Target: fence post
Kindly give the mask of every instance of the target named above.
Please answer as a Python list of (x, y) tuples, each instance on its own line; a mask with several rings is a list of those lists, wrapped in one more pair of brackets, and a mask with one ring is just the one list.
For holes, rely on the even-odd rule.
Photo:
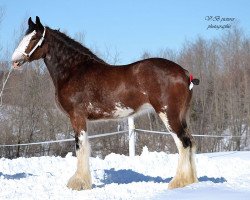
[(129, 156), (135, 156), (135, 128), (134, 121), (134, 117), (128, 117), (128, 121), (129, 137)]

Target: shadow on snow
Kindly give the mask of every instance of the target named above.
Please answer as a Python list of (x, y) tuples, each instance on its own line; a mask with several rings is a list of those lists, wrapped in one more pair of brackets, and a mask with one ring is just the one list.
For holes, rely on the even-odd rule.
[(14, 175), (3, 174), (1, 171), (0, 173), (0, 177), (4, 176), (3, 177), (4, 179), (13, 180), (18, 180), (29, 177), (30, 176), (35, 176), (32, 174), (22, 173), (12, 174)]
[[(166, 178), (164, 179), (158, 176), (157, 177), (147, 176), (137, 172), (135, 172), (129, 169), (130, 170), (117, 170), (117, 171), (113, 168), (109, 170), (104, 170), (104, 179), (100, 181), (104, 184), (100, 185), (94, 185), (94, 188), (99, 187), (97, 188), (103, 187), (108, 184), (116, 183), (119, 184), (128, 184), (134, 182), (145, 182), (164, 183), (168, 183), (171, 181), (172, 177), (170, 178)], [(199, 178), (199, 182), (212, 181), (210, 182), (217, 183), (221, 183), (226, 182), (226, 179), (222, 177), (220, 178), (216, 178), (204, 176)]]
[(222, 183), (227, 182), (225, 178), (223, 177), (217, 178), (211, 177), (203, 176), (199, 178), (198, 177), (199, 182), (203, 182), (210, 181), (214, 183)]

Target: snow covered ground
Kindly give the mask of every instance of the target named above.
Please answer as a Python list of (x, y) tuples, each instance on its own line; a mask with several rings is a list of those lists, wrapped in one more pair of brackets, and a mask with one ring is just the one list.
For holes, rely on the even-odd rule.
[(76, 167), (76, 158), (69, 154), (66, 158), (56, 157), (44, 157), (22, 158), (11, 160), (3, 158), (0, 159), (0, 199), (71, 199), (98, 199), (102, 200), (107, 199), (156, 199), (162, 200), (173, 199), (177, 200), (181, 199), (204, 200), (226, 199), (228, 200), (235, 199), (239, 200), (250, 199), (250, 152), (229, 152), (205, 154), (198, 154), (196, 157), (198, 177), (200, 182), (183, 188), (168, 191), (167, 187), (170, 180), (174, 175), (177, 164), (178, 154), (171, 154), (152, 152), (148, 152), (146, 147), (141, 156), (130, 157), (122, 155), (112, 154), (108, 155), (104, 160), (97, 158), (91, 158), (91, 169), (94, 185), (92, 190), (84, 191), (73, 191), (67, 188), (66, 184), (68, 180), (74, 172)]

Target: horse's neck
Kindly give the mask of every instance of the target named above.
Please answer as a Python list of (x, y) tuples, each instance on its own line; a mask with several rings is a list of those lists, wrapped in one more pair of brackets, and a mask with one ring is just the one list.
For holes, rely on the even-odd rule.
[(66, 80), (69, 78), (70, 73), (73, 69), (76, 74), (79, 67), (84, 68), (86, 62), (90, 63), (93, 61), (89, 60), (89, 59), (87, 55), (85, 55), (72, 47), (69, 46), (64, 43), (66, 42), (61, 41), (58, 39), (52, 34), (51, 33), (48, 40), (49, 44), (48, 51), (44, 60), (45, 63), (51, 76), (56, 89)]

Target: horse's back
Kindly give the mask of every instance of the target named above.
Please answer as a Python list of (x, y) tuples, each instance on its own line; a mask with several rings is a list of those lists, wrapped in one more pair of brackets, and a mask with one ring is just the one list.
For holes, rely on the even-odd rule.
[(135, 82), (146, 91), (153, 93), (157, 96), (156, 93), (159, 93), (158, 96), (163, 94), (167, 96), (167, 91), (173, 88), (177, 88), (182, 89), (189, 93), (188, 86), (189, 88), (189, 80), (188, 71), (184, 69), (179, 65), (171, 61), (165, 59), (159, 58), (153, 58), (149, 59), (146, 59), (135, 63), (130, 65), (131, 69), (129, 74), (136, 80)]

